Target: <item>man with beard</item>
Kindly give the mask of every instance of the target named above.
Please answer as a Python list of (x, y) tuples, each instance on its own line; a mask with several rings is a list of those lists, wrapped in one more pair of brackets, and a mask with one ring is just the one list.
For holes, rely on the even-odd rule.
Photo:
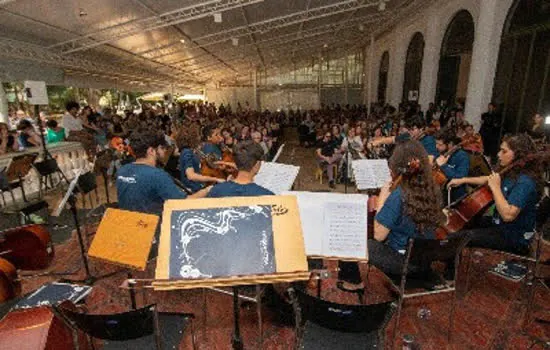
[(166, 200), (172, 199), (201, 198), (206, 195), (207, 190), (200, 191), (190, 196), (188, 196), (176, 186), (170, 175), (158, 167), (165, 155), (166, 140), (162, 134), (147, 130), (140, 130), (131, 134), (130, 141), (130, 145), (136, 156), (136, 161), (123, 166), (118, 170), (116, 182), (119, 208), (122, 209), (160, 215), (163, 209), (163, 205)]

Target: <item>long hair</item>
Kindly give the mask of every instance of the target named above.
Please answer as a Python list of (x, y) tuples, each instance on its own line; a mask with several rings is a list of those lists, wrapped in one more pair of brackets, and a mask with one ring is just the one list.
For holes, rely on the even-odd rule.
[(193, 124), (187, 127), (181, 126), (183, 125), (178, 126), (175, 130), (175, 134), (174, 138), (177, 146), (181, 153), (182, 149), (188, 148), (193, 149), (197, 148), (200, 143), (201, 136), (200, 133), (200, 128)]
[[(537, 153), (537, 149), (536, 146), (528, 135), (524, 134), (520, 134), (516, 135), (504, 135), (502, 142), (507, 144), (510, 149), (514, 152), (514, 161), (520, 160), (520, 157), (525, 157)], [(532, 160), (525, 163), (523, 167), (516, 166), (507, 173), (508, 176), (515, 180), (522, 174), (524, 174), (532, 178), (536, 183), (538, 192), (541, 193), (544, 186), (543, 171), (543, 162), (535, 160)], [(501, 170), (501, 166), (499, 164), (499, 170)]]
[(440, 189), (433, 180), (432, 171), (432, 167), (429, 162), (427, 153), (421, 143), (415, 140), (409, 140), (398, 144), (389, 160), (389, 167), (394, 177), (401, 176), (401, 180), (400, 185), (403, 192), (403, 214), (407, 215), (415, 224), (420, 232), (436, 228), (444, 222), (444, 216), (442, 210), (442, 198)]

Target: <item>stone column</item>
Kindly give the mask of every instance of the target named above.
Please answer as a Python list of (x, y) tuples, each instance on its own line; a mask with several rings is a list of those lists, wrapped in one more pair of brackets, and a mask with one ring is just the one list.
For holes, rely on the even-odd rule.
[(410, 38), (399, 31), (395, 31), (393, 37), (393, 48), (390, 55), (390, 73), (388, 86), (389, 90), (387, 93), (388, 98), (387, 99), (390, 104), (396, 107), (402, 102), (402, 98), (404, 77), (404, 72), (408, 42), (404, 42)]
[(488, 103), (491, 101), (495, 74), (499, 53), (502, 31), (505, 19), (513, 0), (484, 0), (480, 2), (480, 8), (479, 17), (476, 23), (476, 28), (467, 93), (465, 112), (466, 119), (473, 124), (476, 130), (480, 127), (480, 116), (487, 108)]
[(429, 11), (426, 15), (429, 20), (426, 25), (425, 42), (419, 95), (419, 103), (424, 111), (427, 110), (429, 103), (434, 101), (435, 97), (441, 47), (441, 43), (444, 33), (441, 33), (439, 27), (440, 18), (435, 11)]
[(7, 123), (8, 121), (8, 103), (6, 95), (3, 87), (0, 81), (0, 122)]

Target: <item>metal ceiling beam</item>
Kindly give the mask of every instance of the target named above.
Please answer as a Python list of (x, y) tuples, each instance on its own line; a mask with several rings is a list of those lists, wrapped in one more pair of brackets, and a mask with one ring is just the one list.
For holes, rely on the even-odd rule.
[[(383, 21), (389, 14), (386, 12), (380, 13), (370, 14), (345, 20), (316, 27), (303, 31), (301, 37), (297, 37), (296, 33), (290, 33), (279, 35), (275, 35), (265, 39), (258, 40), (256, 43), (262, 50), (292, 43), (322, 35), (333, 33), (339, 26), (348, 27), (353, 25), (356, 23), (361, 23), (365, 25), (379, 21)], [(205, 53), (181, 60), (164, 63), (172, 65), (182, 64), (206, 56)], [(234, 52), (236, 48), (230, 48), (219, 51), (213, 51), (218, 55), (225, 56)], [(249, 43), (238, 47), (244, 50), (251, 48), (254, 44), (253, 43)], [(172, 54), (176, 54), (176, 51), (171, 53)]]
[(380, 0), (367, 0), (363, 2), (356, 0), (344, 0), (336, 3), (293, 13), (288, 15), (271, 18), (266, 20), (235, 28), (206, 35), (201, 37), (195, 38), (195, 40), (201, 43), (201, 47), (209, 46), (235, 38), (241, 37), (246, 35), (250, 32), (262, 34), (278, 28), (284, 27), (326, 17), (359, 9), (378, 5)]
[[(264, 58), (257, 43), (256, 37), (254, 33), (249, 29), (248, 30), (248, 34), (254, 46), (258, 56), (260, 59), (261, 65), (264, 69), (265, 67), (265, 63)], [(245, 21), (247, 28), (249, 28), (250, 27), (250, 23), (247, 15), (245, 10), (242, 6), (241, 8), (241, 12)]]
[(112, 42), (126, 37), (140, 33), (170, 26), (206, 17), (217, 13), (264, 1), (262, 0), (209, 0), (204, 2), (183, 8), (171, 11), (147, 18), (135, 20), (110, 27), (67, 41), (50, 46), (50, 48), (54, 48), (59, 50), (64, 53), (72, 53), (88, 49)]
[(56, 67), (94, 74), (105, 74), (125, 80), (133, 80), (163, 84), (170, 83), (180, 85), (181, 81), (169, 75), (164, 75), (146, 70), (140, 69), (130, 69), (127, 67), (114, 65), (93, 60), (89, 60), (81, 57), (65, 55), (53, 52), (42, 47), (10, 39), (0, 38), (0, 56), (15, 59), (23, 59), (50, 65)]

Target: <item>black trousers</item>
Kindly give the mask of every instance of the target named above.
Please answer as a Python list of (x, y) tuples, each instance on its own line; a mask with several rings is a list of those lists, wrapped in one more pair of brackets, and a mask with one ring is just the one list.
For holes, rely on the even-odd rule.
[[(388, 275), (397, 275), (401, 274), (405, 257), (405, 256), (396, 252), (386, 244), (369, 238), (367, 245), (368, 251), (369, 264), (374, 265), (383, 272)], [(362, 280), (360, 274), (359, 267), (357, 262), (351, 262), (339, 261), (339, 268), (338, 279), (347, 282), (354, 284), (359, 284)]]

